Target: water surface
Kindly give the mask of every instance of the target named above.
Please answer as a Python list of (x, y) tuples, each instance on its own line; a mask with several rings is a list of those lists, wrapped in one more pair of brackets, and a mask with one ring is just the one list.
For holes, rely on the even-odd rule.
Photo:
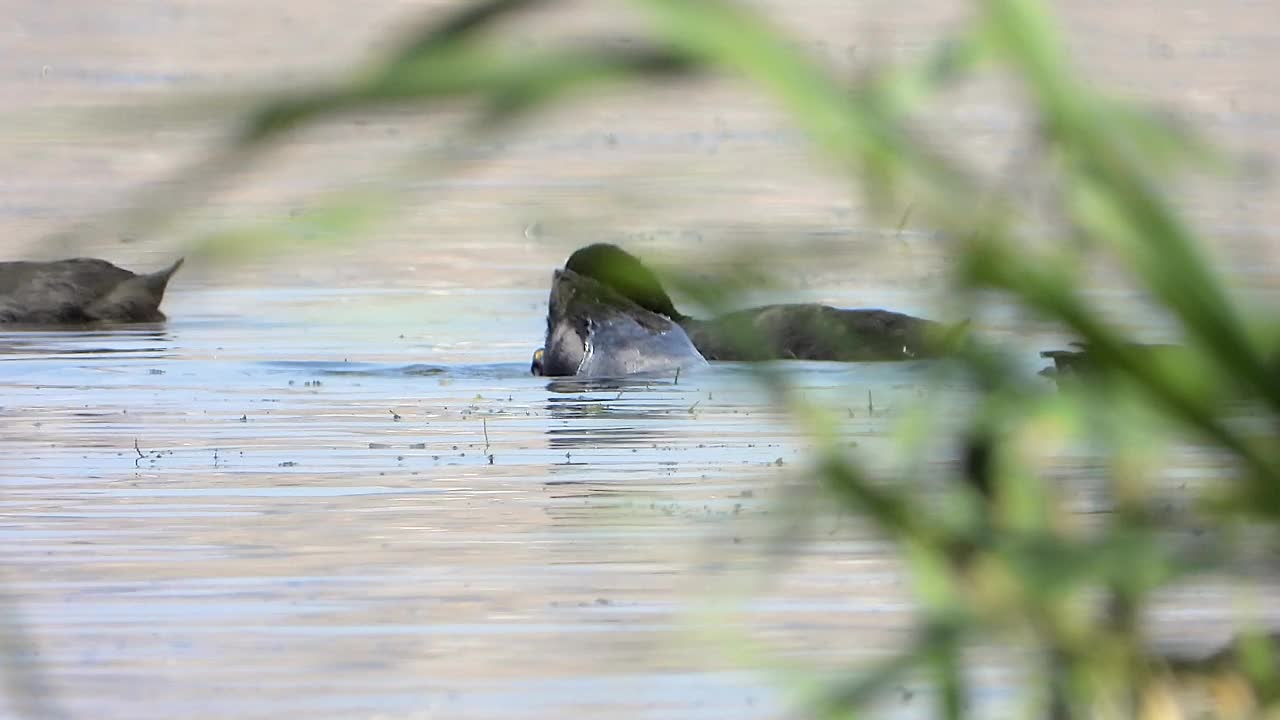
[[(211, 298), (174, 292), (169, 324), (128, 330), (6, 333), (0, 336), (4, 390), (0, 439), (5, 457), (0, 533), (11, 593), (57, 699), (77, 715), (131, 718), (192, 714), (251, 717), (279, 715), (533, 717), (569, 712), (665, 717), (771, 716), (783, 702), (767, 675), (737, 667), (731, 647), (701, 638), (691, 616), (701, 604), (727, 592), (782, 646), (819, 654), (834, 630), (893, 635), (908, 619), (894, 559), (863, 530), (846, 530), (807, 550), (797, 567), (812, 566), (801, 584), (777, 596), (734, 590), (757, 583), (780, 491), (804, 493), (804, 441), (756, 388), (748, 369), (730, 364), (684, 376), (592, 384), (530, 377), (525, 343), (463, 345), (471, 320), (421, 322), (416, 339), (395, 334), (396, 324), (299, 323), (295, 292), (251, 290), (258, 318), (231, 318), (194, 309)], [(803, 364), (803, 387), (829, 405), (849, 392), (850, 442), (887, 445), (884, 424), (928, 386), (929, 364), (862, 365)], [(334, 292), (314, 304), (354, 299)]]
[[(593, 387), (529, 377), (528, 362), (542, 335), (549, 274), (577, 244), (612, 239), (646, 258), (693, 265), (736, 252), (763, 254), (779, 286), (752, 300), (810, 300), (941, 317), (948, 311), (946, 273), (954, 247), (929, 228), (876, 216), (768, 100), (731, 81), (656, 90), (618, 88), (490, 142), (459, 146), (455, 114), (347, 118), (288, 140), (267, 160), (180, 208), (181, 222), (149, 235), (126, 231), (113, 220), (235, 128), (230, 93), (321, 79), (388, 46), (387, 33), (453, 2), (307, 3), (11, 0), (0, 29), (0, 97), (18, 99), (0, 110), (0, 249), (5, 257), (101, 256), (141, 272), (161, 268), (209, 229), (284, 223), (303, 243), (223, 263), (193, 255), (171, 284), (166, 325), (108, 332), (0, 332), (0, 567), (20, 665), (39, 673), (16, 683), (77, 718), (768, 718), (786, 716), (793, 699), (783, 669), (864, 667), (901, 647), (914, 619), (899, 557), (857, 518), (811, 511), (806, 438), (760, 393), (746, 369), (730, 365), (682, 377)], [(1170, 108), (1263, 170), (1280, 149), (1275, 2), (1236, 2), (1210, 13), (1200, 0), (1058, 3), (1068, 41), (1088, 78)], [(968, 392), (924, 363), (835, 365), (796, 364), (801, 391), (839, 418), (841, 442), (888, 478), (909, 459), (926, 469), (902, 479), (930, 490), (954, 474), (954, 449), (939, 443), (921, 461), (894, 453), (893, 433), (919, 401), (943, 398), (943, 422), (963, 412)], [(799, 37), (799, 47), (851, 75), (879, 62), (917, 60), (968, 11), (966, 2), (755, 2)], [(1272, 177), (1249, 171), (1170, 190), (1242, 287), (1277, 287), (1280, 207)], [(387, 165), (448, 152), (469, 161), (455, 173), (414, 177), (405, 211), (345, 247), (318, 247), (288, 222), (315, 205), (318, 194), (382, 179)], [(993, 172), (1015, 173), (1031, 127), (1005, 83), (987, 78), (948, 97), (925, 118), (940, 145)], [(1238, 594), (1213, 578), (1163, 595), (1150, 620), (1156, 640), (1205, 648), (1228, 636)], [(624, 42), (614, 5), (584, 3), (566, 16), (538, 16), (512, 30), (530, 48), (601, 32)], [(972, 665), (980, 717), (1012, 716), (1026, 659), (981, 655)], [(1050, 469), (1081, 523), (1103, 511), (1098, 460), (1073, 448)], [(1169, 340), (1169, 324), (1112, 274), (1099, 273), (1092, 293), (1142, 340)], [(1038, 351), (1068, 338), (999, 306), (977, 325), (1018, 347), (1030, 373)], [(1188, 500), (1187, 482), (1221, 472), (1215, 461), (1190, 451), (1174, 456), (1173, 498)], [(884, 715), (928, 716), (926, 687), (914, 680), (885, 700)], [(782, 563), (773, 550), (791, 507), (818, 519)], [(180, 100), (220, 97), (193, 110)]]

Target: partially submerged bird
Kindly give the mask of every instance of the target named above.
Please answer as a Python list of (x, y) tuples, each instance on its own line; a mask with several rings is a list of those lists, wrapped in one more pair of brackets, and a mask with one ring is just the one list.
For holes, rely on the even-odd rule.
[(1275, 717), (1280, 704), (1273, 692), (1280, 675), (1280, 633), (1271, 632), (1254, 638), (1234, 637), (1224, 646), (1212, 654), (1199, 656), (1174, 655), (1162, 657), (1156, 664), (1148, 694), (1162, 694), (1189, 710), (1187, 717), (1219, 717), (1224, 718)]
[(947, 353), (966, 325), (951, 327), (929, 320), (881, 309), (840, 309), (818, 304), (784, 304), (763, 306), (732, 312), (706, 321), (679, 313), (656, 277), (639, 259), (614, 245), (601, 243), (581, 248), (568, 258), (564, 268), (603, 283), (648, 311), (670, 319), (683, 328), (702, 355), (709, 360), (757, 360), (788, 359), (854, 361), (893, 361), (936, 357)]
[(159, 308), (169, 280), (183, 263), (181, 258), (168, 268), (153, 273), (139, 275), (99, 259), (78, 258), (48, 262), (18, 261), (0, 263), (0, 324), (50, 325), (157, 322), (166, 320)]
[[(1090, 345), (1083, 342), (1071, 342), (1068, 349), (1061, 349), (1041, 351), (1040, 356), (1053, 361), (1054, 365), (1040, 370), (1039, 374), (1059, 382), (1065, 379), (1071, 379), (1097, 370), (1097, 360)], [(1182, 346), (1170, 344), (1157, 344), (1129, 343), (1127, 347), (1148, 357), (1156, 357), (1182, 351)]]
[(606, 285), (568, 269), (555, 271), (549, 301), (545, 346), (534, 354), (531, 370), (535, 375), (602, 378), (644, 373), (675, 373), (681, 370), (706, 365), (706, 361), (680, 326), (662, 315), (647, 310)]

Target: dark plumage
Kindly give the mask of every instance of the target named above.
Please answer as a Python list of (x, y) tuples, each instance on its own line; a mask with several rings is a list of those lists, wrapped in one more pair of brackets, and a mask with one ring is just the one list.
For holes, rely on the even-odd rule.
[(598, 243), (578, 249), (566, 260), (565, 269), (596, 279), (647, 310), (677, 321), (685, 320), (685, 316), (678, 312), (656, 276), (635, 257), (612, 244)]
[(48, 262), (0, 262), (0, 324), (55, 325), (101, 323), (159, 322), (166, 319), (159, 307), (170, 279), (183, 262), (181, 258), (168, 268), (151, 274), (139, 275), (100, 259), (79, 258)]
[(788, 359), (837, 361), (885, 361), (929, 358), (939, 354), (933, 338), (942, 339), (944, 328), (938, 323), (904, 314), (880, 309), (840, 309), (818, 304), (777, 304), (736, 311), (708, 320), (684, 317), (681, 323), (703, 355), (712, 360), (755, 360)]
[(548, 316), (545, 346), (534, 354), (531, 370), (534, 374), (550, 376), (617, 377), (638, 373), (675, 372), (683, 368), (705, 365), (705, 361), (695, 348), (682, 328), (671, 319), (643, 308), (603, 283), (565, 268), (555, 272), (548, 304)]
[(686, 316), (678, 311), (654, 274), (633, 256), (612, 244), (594, 244), (575, 251), (564, 267), (604, 283), (647, 310), (679, 322), (703, 356), (710, 360), (749, 360), (794, 359), (850, 361), (890, 361), (934, 357), (945, 354), (965, 326), (948, 327), (929, 320), (880, 309), (839, 309), (817, 304), (779, 304), (736, 311), (706, 321)]
[[(1072, 349), (1063, 349), (1040, 351), (1040, 357), (1053, 360), (1055, 366), (1042, 369), (1039, 374), (1058, 381), (1097, 371), (1096, 360), (1087, 343), (1073, 342), (1069, 344)], [(1128, 346), (1137, 352), (1155, 355), (1183, 350), (1181, 346), (1169, 344), (1150, 344), (1132, 343)]]

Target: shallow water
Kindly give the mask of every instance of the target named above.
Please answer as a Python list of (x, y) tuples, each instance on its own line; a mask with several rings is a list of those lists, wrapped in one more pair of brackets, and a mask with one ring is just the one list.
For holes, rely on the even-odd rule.
[[(797, 665), (830, 672), (887, 657), (911, 631), (912, 612), (897, 556), (860, 521), (813, 512), (805, 462), (808, 440), (765, 397), (742, 366), (603, 387), (531, 378), (527, 364), (541, 338), (549, 273), (578, 243), (613, 239), (644, 257), (695, 263), (744, 246), (775, 252), (768, 265), (782, 285), (752, 300), (813, 300), (939, 316), (946, 311), (947, 239), (910, 223), (886, 227), (809, 149), (772, 104), (729, 82), (653, 92), (619, 88), (497, 141), (461, 148), (469, 163), (455, 174), (406, 182), (409, 208), (353, 245), (187, 260), (164, 303), (168, 324), (119, 332), (0, 332), (0, 568), (13, 684), (0, 713), (98, 718), (560, 718), (757, 718), (787, 716), (797, 693), (786, 680)], [(95, 254), (142, 272), (164, 266), (209, 229), (286, 221), (315, 203), (315, 194), (368, 181), (409, 152), (457, 151), (453, 120), (402, 115), (348, 120), (305, 133), (228, 186), (191, 199), (181, 222), (149, 235), (115, 225), (116, 216), (228, 132), (235, 101), (183, 108), (180, 99), (323, 77), (388, 45), (384, 33), (449, 2), (342, 3), (10, 0), (1, 25), (0, 130), (0, 248), (5, 258)], [(1086, 72), (1123, 92), (1167, 105), (1265, 171), (1280, 149), (1278, 6), (1263, 0), (1209, 13), (1201, 0), (1143, 0), (1133, 3), (1059, 2), (1068, 38)], [(801, 391), (841, 419), (841, 439), (875, 468), (897, 467), (892, 434), (919, 400), (942, 397), (949, 412), (963, 412), (965, 389), (937, 379), (929, 363), (836, 365), (794, 364)], [(966, 11), (963, 2), (757, 3), (841, 71), (918, 57)], [(1280, 204), (1272, 176), (1246, 172), (1212, 185), (1178, 185), (1174, 195), (1244, 287), (1280, 286)], [(999, 83), (982, 82), (949, 98), (929, 116), (943, 144), (991, 170), (1011, 167), (1026, 147), (1026, 123)], [(1213, 580), (1170, 592), (1152, 612), (1153, 636), (1168, 643), (1207, 648), (1229, 635), (1238, 590)], [(533, 46), (602, 29), (620, 38), (613, 4), (580, 3), (579, 11), (516, 26), (518, 41)], [(1019, 705), (1018, 658), (974, 662), (979, 717), (1011, 716)], [(1069, 506), (1083, 517), (1101, 511), (1095, 459), (1067, 452), (1054, 470)], [(1093, 290), (1143, 340), (1165, 340), (1168, 324), (1105, 273)], [(1025, 349), (1026, 370), (1037, 368), (1036, 351), (1067, 339), (1000, 307), (980, 325)], [(885, 700), (885, 716), (931, 715), (926, 686), (914, 681)], [(773, 551), (797, 508), (816, 524), (781, 562)], [(1178, 483), (1216, 474), (1215, 460), (1188, 453)], [(952, 473), (953, 448), (931, 448), (929, 483)]]
[[(805, 444), (753, 386), (749, 370), (731, 365), (683, 376), (594, 384), (531, 377), (526, 362), (489, 362), (501, 349), (435, 351), (387, 332), (394, 327), (304, 324), (288, 320), (298, 298), (290, 292), (247, 291), (262, 314), (255, 320), (201, 314), (177, 291), (167, 325), (119, 331), (0, 333), (5, 384), (0, 440), (5, 458), (0, 546), (14, 600), (58, 702), (80, 717), (237, 716), (544, 717), (565, 712), (648, 717), (772, 716), (783, 698), (761, 675), (737, 667), (731, 646), (699, 638), (690, 612), (756, 575), (780, 487), (804, 488), (796, 469)], [(777, 596), (729, 593), (782, 649), (848, 655), (821, 638), (838, 627), (890, 636), (905, 623), (906, 608), (892, 559), (862, 531), (806, 549), (796, 566), (813, 566), (803, 585)], [(854, 391), (849, 434), (874, 447), (897, 404), (911, 402), (929, 374), (927, 364), (845, 366), (814, 363), (801, 374), (814, 398)], [(454, 346), (446, 322), (417, 328)], [(880, 408), (868, 415), (867, 390)]]
[[(773, 664), (799, 662), (822, 670), (871, 662), (900, 646), (910, 629), (911, 607), (895, 555), (858, 520), (823, 515), (778, 564), (777, 534), (799, 519), (786, 510), (808, 494), (804, 435), (763, 396), (747, 367), (727, 363), (677, 378), (637, 378), (604, 384), (530, 377), (522, 336), (441, 313), (417, 322), (404, 338), (393, 315), (361, 324), (316, 320), (310, 312), (333, 302), (383, 307), (422, 303), (394, 292), (237, 290), (257, 311), (253, 318), (201, 311), (220, 302), (222, 290), (174, 289), (168, 324), (126, 330), (0, 333), (4, 393), (1, 414), (0, 558), (17, 623), (37, 649), (28, 658), (50, 688), (41, 694), (76, 717), (554, 717), (778, 717), (791, 698)], [(794, 364), (794, 380), (807, 398), (838, 413), (848, 445), (874, 466), (894, 466), (891, 430), (925, 396), (961, 412), (966, 391), (939, 379), (937, 364)], [(978, 707), (1009, 710), (1021, 697), (1007, 665), (976, 666)], [(927, 686), (911, 684), (886, 700), (886, 715), (918, 716), (928, 708)], [(1209, 611), (1200, 632), (1225, 634), (1227, 613)], [(504, 291), (469, 297), (480, 308), (526, 295)], [(1082, 511), (1099, 509), (1086, 484), (1068, 492)], [(1162, 615), (1176, 623), (1193, 606), (1175, 601)], [(531, 308), (511, 322), (536, 328), (540, 318)], [(949, 448), (929, 462), (945, 478)]]

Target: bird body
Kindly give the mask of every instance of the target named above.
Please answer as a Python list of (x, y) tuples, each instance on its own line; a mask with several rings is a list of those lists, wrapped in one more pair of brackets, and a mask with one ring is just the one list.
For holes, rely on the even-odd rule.
[(668, 318), (683, 327), (699, 351), (709, 360), (762, 360), (785, 359), (852, 361), (896, 361), (935, 357), (948, 353), (967, 324), (951, 327), (933, 321), (883, 309), (841, 309), (814, 303), (777, 304), (735, 311), (707, 320), (687, 316), (677, 310), (654, 273), (632, 255), (611, 244), (599, 243), (579, 249), (566, 261), (565, 268), (597, 280), (649, 311)]
[(180, 259), (166, 269), (148, 274), (136, 274), (100, 259), (76, 258), (49, 262), (17, 261), (0, 263), (0, 324), (47, 325), (66, 325), (70, 324), (159, 322), (166, 319), (159, 307), (170, 279), (184, 261)]
[(664, 374), (706, 365), (705, 361), (680, 325), (661, 315), (647, 311), (600, 282), (568, 270), (556, 270), (548, 305), (548, 321), (544, 348), (535, 353), (532, 369), (534, 374), (551, 376), (614, 377), (645, 373)]

